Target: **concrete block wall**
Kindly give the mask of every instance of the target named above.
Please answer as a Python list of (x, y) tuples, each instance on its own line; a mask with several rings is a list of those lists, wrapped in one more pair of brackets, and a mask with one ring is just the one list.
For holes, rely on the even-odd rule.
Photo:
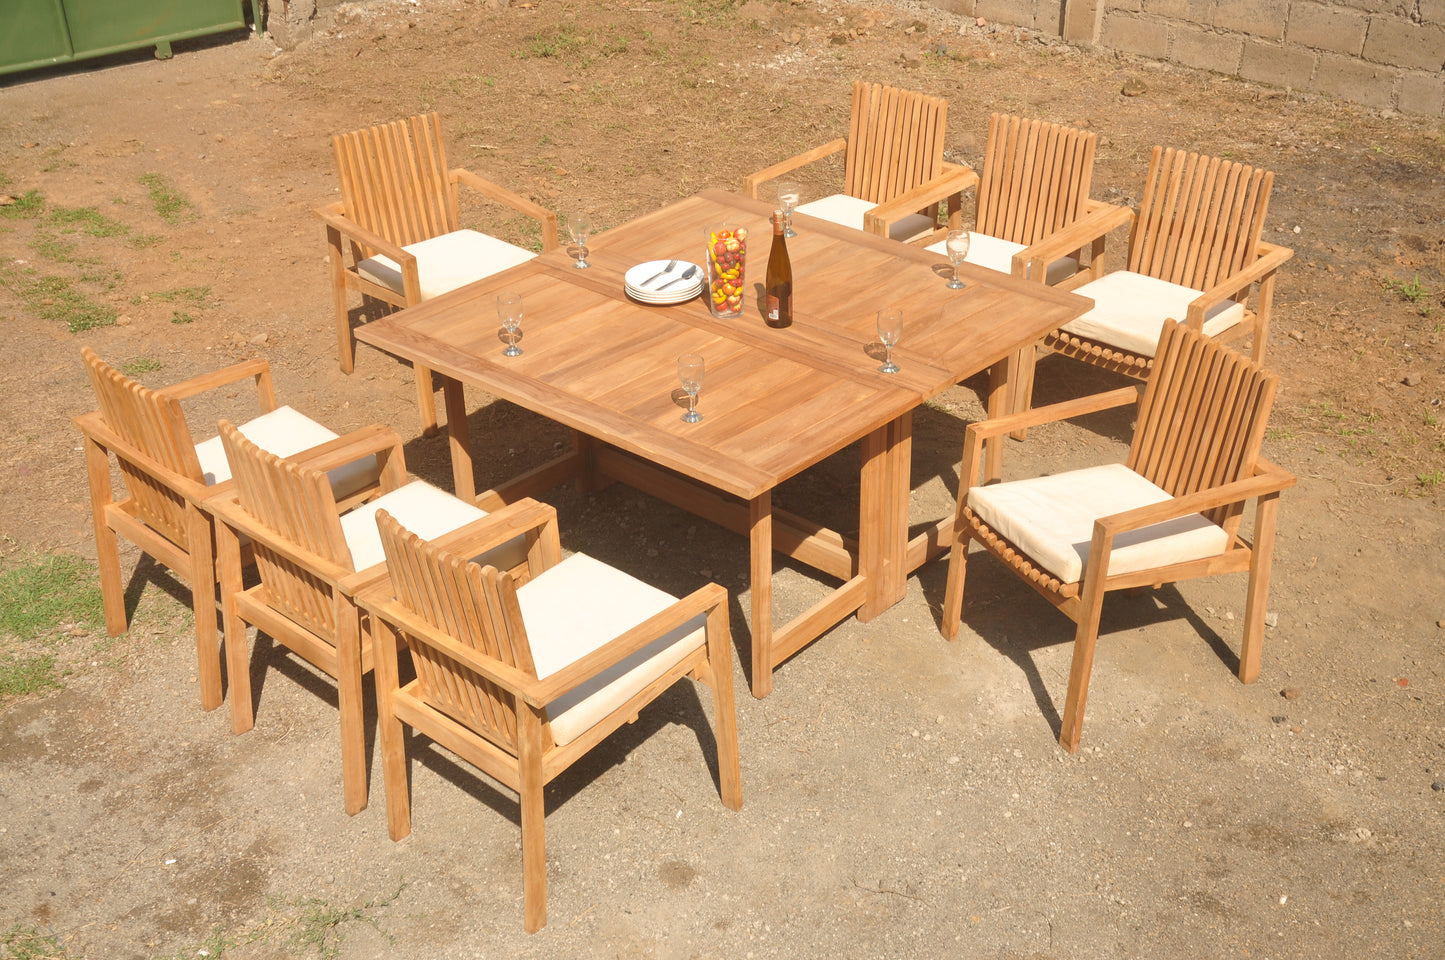
[(1322, 93), (1379, 108), (1432, 116), (1445, 116), (1445, 0), (935, 0), (938, 6), (962, 15), (984, 17), (992, 22), (1025, 27), (1071, 41), (1236, 76), (1268, 84)]

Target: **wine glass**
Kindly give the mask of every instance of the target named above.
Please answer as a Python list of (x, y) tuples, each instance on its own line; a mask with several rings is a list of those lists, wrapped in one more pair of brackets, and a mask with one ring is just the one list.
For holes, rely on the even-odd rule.
[(496, 299), (498, 318), (502, 325), (507, 345), (502, 354), (509, 357), (519, 356), (524, 352), (516, 345), (523, 335), (519, 329), (523, 314), (523, 302), (520, 293), (509, 291), (501, 293)]
[(899, 372), (899, 368), (891, 359), (891, 350), (900, 338), (902, 329), (902, 310), (893, 306), (879, 310), (877, 314), (877, 330), (879, 338), (885, 349), (885, 362), (878, 368), (880, 372), (890, 374)]
[(681, 418), (684, 422), (695, 423), (704, 418), (695, 410), (696, 402), (704, 377), (704, 358), (697, 354), (684, 354), (678, 358), (678, 374), (682, 387), (688, 398), (688, 410)]
[(792, 228), (792, 216), (800, 198), (800, 187), (796, 182), (785, 180), (777, 183), (777, 197), (784, 214), (784, 228), (783, 237), (792, 239), (798, 235)]
[(949, 289), (961, 289), (965, 287), (965, 283), (959, 278), (958, 271), (960, 265), (965, 261), (970, 245), (970, 232), (961, 228), (948, 231), (945, 242), (945, 248), (947, 255), (953, 266), (953, 275), (946, 285)]
[(572, 240), (578, 245), (578, 260), (573, 266), (578, 269), (585, 269), (591, 266), (587, 259), (587, 240), (591, 233), (592, 225), (589, 216), (584, 212), (574, 212), (567, 217), (567, 225)]

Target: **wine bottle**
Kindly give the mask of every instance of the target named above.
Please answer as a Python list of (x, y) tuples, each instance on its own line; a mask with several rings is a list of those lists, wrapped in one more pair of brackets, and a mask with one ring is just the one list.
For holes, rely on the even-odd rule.
[(766, 271), (765, 290), (765, 319), (768, 327), (783, 328), (791, 325), (793, 317), (793, 280), (790, 260), (784, 236), (784, 218), (781, 210), (776, 210), (773, 216), (773, 240)]

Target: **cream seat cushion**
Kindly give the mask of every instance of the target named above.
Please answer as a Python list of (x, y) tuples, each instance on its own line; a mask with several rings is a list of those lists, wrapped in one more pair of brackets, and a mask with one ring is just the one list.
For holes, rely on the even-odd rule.
[[(375, 516), (378, 510), (384, 509), (406, 528), (426, 540), (433, 539), (488, 515), (483, 510), (419, 479), (357, 507), (341, 517), (342, 533), (351, 551), (354, 569), (358, 571), (385, 561), (385, 557)], [(479, 563), (507, 570), (526, 560), (525, 537), (518, 537), (472, 559)]]
[[(865, 214), (879, 204), (842, 194), (837, 194), (797, 206), (795, 211), (863, 231), (865, 224)], [(890, 226), (890, 239), (907, 242), (929, 234), (935, 225), (931, 219), (921, 214), (911, 214)]]
[[(283, 459), (337, 438), (337, 434), (288, 406), (283, 406), (239, 426), (239, 432), (262, 449)], [(375, 456), (368, 456), (329, 471), (328, 475), (335, 497), (342, 499), (377, 481), (380, 469)], [(219, 435), (195, 446), (206, 485), (212, 485), (230, 480), (232, 473), (221, 439)]]
[[(1073, 292), (1094, 299), (1095, 307), (1078, 318), (1063, 325), (1062, 329), (1083, 338), (1115, 347), (1141, 357), (1154, 357), (1165, 318), (1185, 321), (1189, 304), (1200, 296), (1201, 291), (1130, 271), (1116, 271), (1076, 288)], [(1203, 333), (1212, 337), (1240, 323), (1245, 315), (1244, 305), (1234, 300), (1225, 300), (1207, 312), (1202, 328)]]
[[(518, 589), (518, 598), (538, 678), (543, 680), (677, 602), (672, 596), (580, 552), (569, 557)], [(705, 643), (705, 615), (701, 615), (663, 636), (547, 705), (547, 713), (555, 743), (565, 746)]]
[[(416, 256), (422, 299), (429, 299), (533, 259), (535, 253), (477, 231), (464, 229), (405, 246), (404, 250)], [(377, 255), (358, 262), (357, 269), (361, 276), (387, 287), (400, 295), (404, 293), (402, 274), (397, 263), (384, 255)]]
[[(976, 232), (969, 231), (970, 243), (964, 262), (1011, 275), (1013, 255), (1025, 250), (1027, 246)], [(1062, 257), (1050, 263), (1046, 272), (1045, 283), (1052, 285), (1075, 274), (1078, 269), (1078, 263), (1073, 257)], [(946, 239), (925, 247), (928, 251), (947, 256)]]
[[(1096, 519), (1171, 499), (1168, 493), (1120, 463), (969, 489), (968, 505), (981, 520), (1063, 583), (1079, 582), (1089, 553)], [(1111, 550), (1108, 574), (1115, 575), (1219, 555), (1226, 550), (1230, 539), (1224, 530), (1201, 515), (1195, 514), (1118, 535)]]

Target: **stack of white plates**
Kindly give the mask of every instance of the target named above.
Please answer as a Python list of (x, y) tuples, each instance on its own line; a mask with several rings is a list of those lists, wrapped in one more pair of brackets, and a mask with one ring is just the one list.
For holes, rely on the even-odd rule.
[[(625, 288), (627, 295), (639, 302), (654, 305), (667, 305), (681, 303), (696, 297), (700, 292), (705, 282), (705, 272), (702, 267), (680, 259), (668, 270), (673, 261), (657, 260), (639, 264), (628, 270), (625, 276)], [(683, 279), (690, 270), (692, 274)]]

